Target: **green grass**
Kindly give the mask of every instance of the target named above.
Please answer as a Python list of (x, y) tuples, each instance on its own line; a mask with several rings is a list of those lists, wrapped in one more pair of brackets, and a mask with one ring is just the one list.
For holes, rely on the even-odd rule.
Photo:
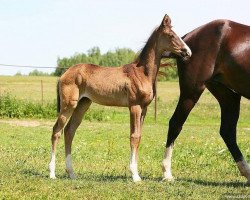
[[(161, 181), (162, 174), (161, 167), (168, 124), (170, 118), (175, 108), (178, 98), (178, 83), (174, 82), (158, 83), (159, 92), (158, 117), (155, 124), (153, 114), (153, 103), (149, 108), (148, 114), (145, 121), (139, 155), (139, 171), (144, 181), (138, 184), (133, 183), (128, 169), (130, 149), (129, 144), (129, 114), (127, 108), (119, 108), (105, 107), (94, 104), (90, 109), (103, 111), (104, 121), (92, 121), (84, 120), (78, 130), (73, 143), (73, 163), (77, 179), (72, 181), (66, 177), (64, 162), (64, 146), (62, 138), (58, 146), (57, 159), (57, 180), (49, 180), (48, 175), (48, 165), (50, 158), (50, 142), (51, 130), (55, 120), (35, 119), (0, 119), (0, 199), (219, 199), (227, 194), (250, 194), (250, 189), (244, 185), (245, 179), (240, 176), (235, 164), (219, 135), (220, 115), (219, 106), (213, 97), (206, 91), (190, 115), (175, 145), (172, 168), (176, 181), (171, 183)], [(3, 91), (3, 82), (8, 84), (4, 90), (8, 90), (18, 98), (27, 98), (31, 101), (41, 101), (31, 94), (38, 90), (40, 77), (33, 78), (25, 77), (0, 77), (0, 91)], [(238, 125), (238, 139), (239, 145), (248, 162), (250, 162), (250, 124), (250, 104), (248, 100), (242, 99), (241, 114)], [(48, 85), (46, 91), (46, 102), (52, 102), (55, 98), (55, 90), (56, 78), (47, 77), (43, 79)], [(34, 91), (30, 92), (28, 88), (23, 86), (27, 83)], [(27, 96), (21, 95), (20, 88)], [(18, 87), (18, 83), (24, 87)], [(13, 87), (12, 83), (17, 85)]]
[(42, 100), (41, 83), (42, 80), (43, 84), (43, 92), (44, 90), (43, 96), (44, 102), (53, 102), (54, 99), (56, 99), (56, 85), (58, 78), (59, 77), (53, 77), (47, 76), (49, 77), (31, 76), (0, 76), (0, 94), (7, 92), (13, 94), (21, 99), (24, 99), (30, 101), (36, 101), (41, 102)]

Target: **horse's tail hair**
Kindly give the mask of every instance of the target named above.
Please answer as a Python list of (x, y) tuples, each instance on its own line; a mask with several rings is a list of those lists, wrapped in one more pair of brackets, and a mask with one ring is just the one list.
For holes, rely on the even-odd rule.
[(61, 107), (60, 102), (60, 90), (59, 92), (60, 88), (60, 84), (58, 80), (57, 85), (57, 112), (59, 115), (60, 111), (60, 105)]

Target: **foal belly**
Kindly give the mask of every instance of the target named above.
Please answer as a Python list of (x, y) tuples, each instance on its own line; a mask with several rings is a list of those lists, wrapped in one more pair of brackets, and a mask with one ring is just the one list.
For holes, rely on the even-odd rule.
[(87, 90), (81, 97), (86, 97), (90, 99), (92, 101), (98, 104), (108, 106), (112, 106), (127, 107), (128, 105), (128, 99), (126, 94), (122, 92), (111, 92), (113, 91), (107, 92), (106, 90), (105, 94), (103, 91), (91, 91)]

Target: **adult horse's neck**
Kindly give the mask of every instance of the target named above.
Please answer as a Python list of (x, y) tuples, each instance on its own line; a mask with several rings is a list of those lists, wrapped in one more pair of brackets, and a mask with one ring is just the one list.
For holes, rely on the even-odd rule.
[(138, 62), (137, 66), (140, 67), (142, 67), (144, 72), (145, 76), (147, 76), (149, 81), (154, 84), (156, 79), (157, 74), (159, 69), (161, 57), (161, 53), (158, 49), (158, 45), (157, 40), (154, 39), (154, 34), (152, 34), (152, 35), (146, 44), (142, 51), (138, 57)]

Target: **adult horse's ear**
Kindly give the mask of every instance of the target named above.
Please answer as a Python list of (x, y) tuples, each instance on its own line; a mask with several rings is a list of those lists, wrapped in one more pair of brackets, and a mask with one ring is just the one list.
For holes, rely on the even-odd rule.
[(161, 26), (164, 27), (171, 27), (171, 21), (170, 17), (166, 14), (163, 19)]

